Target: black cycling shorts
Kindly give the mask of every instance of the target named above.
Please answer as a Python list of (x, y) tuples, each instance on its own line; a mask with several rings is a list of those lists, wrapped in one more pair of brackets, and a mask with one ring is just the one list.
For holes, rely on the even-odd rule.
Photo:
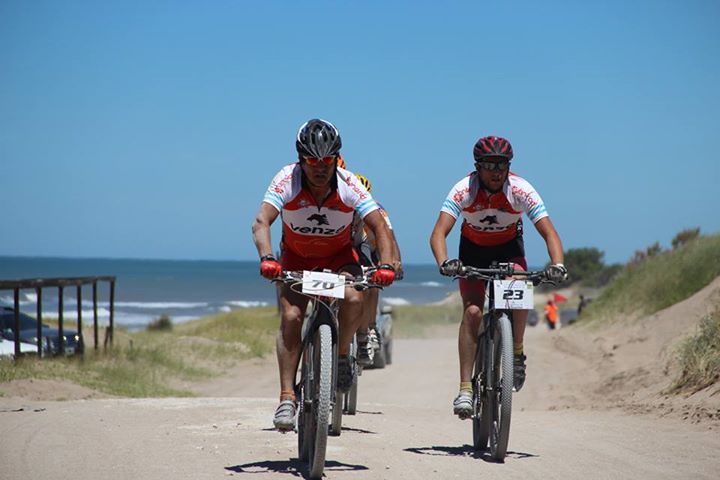
[[(478, 268), (488, 268), (494, 262), (503, 263), (512, 262), (520, 264), (524, 264), (525, 250), (522, 236), (519, 236), (509, 242), (500, 245), (492, 246), (481, 246), (474, 243), (465, 237), (461, 235), (459, 251), (459, 258), (462, 264)], [(523, 259), (522, 263), (518, 259)]]

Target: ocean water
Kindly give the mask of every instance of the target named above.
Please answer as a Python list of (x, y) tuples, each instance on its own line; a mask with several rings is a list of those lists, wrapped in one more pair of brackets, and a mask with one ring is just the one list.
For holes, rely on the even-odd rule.
[[(131, 329), (142, 328), (161, 315), (168, 315), (176, 323), (236, 309), (275, 304), (275, 287), (260, 276), (258, 262), (228, 261), (189, 261), (122, 259), (89, 259), (34, 257), (0, 257), (0, 279), (6, 280), (15, 279), (96, 276), (112, 275), (117, 277), (115, 291), (115, 320), (118, 325)], [(458, 288), (453, 282), (439, 274), (435, 265), (407, 265), (404, 279), (384, 290), (381, 295), (384, 302), (395, 305), (408, 304), (425, 304), (439, 301)], [(58, 316), (58, 301), (57, 288), (44, 288), (43, 293), (43, 316), (54, 317)], [(98, 287), (98, 316), (103, 323), (109, 319), (109, 287), (107, 282), (99, 282)], [(71, 321), (77, 318), (76, 288), (65, 288), (64, 297), (64, 318)], [(34, 289), (20, 290), (21, 310), (34, 316), (37, 306), (37, 298)], [(84, 322), (92, 319), (92, 286), (83, 286), (81, 302)], [(0, 290), (0, 305), (13, 305), (13, 290)]]

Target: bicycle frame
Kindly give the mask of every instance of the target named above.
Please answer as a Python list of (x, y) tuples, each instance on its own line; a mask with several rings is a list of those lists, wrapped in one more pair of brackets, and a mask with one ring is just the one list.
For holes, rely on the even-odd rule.
[[(310, 313), (307, 317), (303, 326), (302, 340), (303, 354), (313, 340), (315, 332), (319, 329), (320, 325), (328, 325), (331, 329), (333, 352), (333, 392), (337, 384), (337, 364), (338, 354), (339, 332), (338, 318), (339, 304), (339, 300), (326, 297), (314, 297), (312, 304), (312, 309)], [(296, 394), (299, 394), (299, 389), (303, 382), (302, 374), (295, 387)], [(329, 315), (320, 315), (323, 309), (327, 311)]]

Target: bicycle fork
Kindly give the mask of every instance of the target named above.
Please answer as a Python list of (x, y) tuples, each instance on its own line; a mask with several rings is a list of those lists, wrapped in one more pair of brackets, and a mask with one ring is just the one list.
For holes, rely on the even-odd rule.
[[(304, 345), (301, 357), (301, 376), (294, 389), (297, 398), (302, 398), (303, 404), (303, 411), (312, 414), (313, 410), (314, 398), (311, 398), (305, 390), (305, 386), (314, 381), (318, 372), (312, 368), (315, 354), (314, 347), (314, 334), (318, 331), (319, 325), (326, 322), (315, 322), (307, 328), (307, 332), (312, 332), (311, 336), (306, 336), (303, 340)], [(330, 323), (332, 338), (332, 388), (331, 406), (334, 407), (337, 401), (337, 385), (339, 349), (339, 333), (334, 325)]]

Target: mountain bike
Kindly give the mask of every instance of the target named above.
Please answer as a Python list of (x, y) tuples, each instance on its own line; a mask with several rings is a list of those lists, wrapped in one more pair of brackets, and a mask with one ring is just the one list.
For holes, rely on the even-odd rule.
[[(324, 272), (296, 271), (285, 271), (276, 281), (286, 283), (294, 291), (312, 299), (312, 309), (304, 325), (302, 340), (303, 345), (300, 380), (295, 386), (298, 408), (296, 421), (298, 437), (298, 455), (301, 461), (308, 461), (309, 478), (321, 478), (324, 470), (328, 432), (333, 426), (329, 424), (331, 411), (342, 412), (342, 397), (337, 390), (338, 342), (338, 313), (340, 305), (339, 299), (344, 298), (344, 288), (349, 285), (359, 290), (377, 286), (369, 282), (368, 277), (371, 271), (367, 270), (362, 276), (355, 278)], [(333, 422), (338, 420), (333, 416)]]
[(484, 451), (489, 447), (491, 457), (497, 461), (503, 462), (507, 452), (512, 408), (513, 378), (513, 352), (512, 309), (533, 309), (532, 287), (542, 282), (548, 282), (544, 271), (516, 271), (513, 264), (502, 263), (483, 269), (467, 266), (458, 278), (466, 278), (472, 280), (483, 280), (487, 282), (486, 294), (488, 298), (488, 308), (483, 317), (478, 337), (472, 378), (473, 394), (473, 445), (476, 450)]

